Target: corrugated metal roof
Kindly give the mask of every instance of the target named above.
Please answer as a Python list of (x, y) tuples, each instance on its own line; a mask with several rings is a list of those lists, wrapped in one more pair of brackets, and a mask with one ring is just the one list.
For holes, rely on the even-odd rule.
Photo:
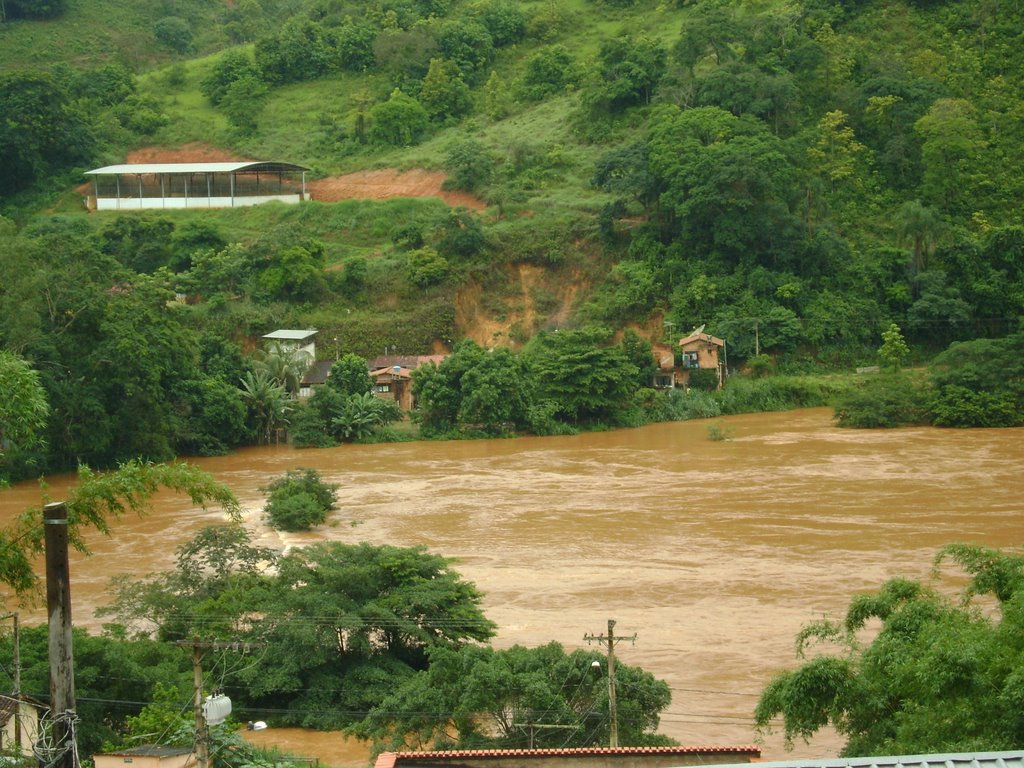
[(301, 341), (311, 337), (319, 332), (315, 329), (295, 330), (289, 329), (280, 329), (264, 335), (262, 338), (266, 339), (275, 340)]
[[(783, 761), (758, 763), (756, 768), (1024, 768), (1024, 751), (996, 751), (994, 752), (960, 753), (947, 753), (920, 755), (813, 759), (799, 759)], [(732, 766), (718, 765), (714, 768), (750, 768), (750, 764), (737, 764)]]
[(207, 173), (256, 172), (292, 172), (309, 171), (309, 168), (289, 163), (262, 161), (243, 161), (237, 162), (157, 163), (125, 164), (107, 166), (87, 171), (85, 175), (182, 174)]

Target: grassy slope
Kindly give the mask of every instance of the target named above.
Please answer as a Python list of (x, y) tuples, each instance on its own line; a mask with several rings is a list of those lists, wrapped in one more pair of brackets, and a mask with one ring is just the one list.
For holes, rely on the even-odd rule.
[[(610, 198), (588, 186), (595, 160), (612, 146), (581, 144), (567, 127), (578, 97), (572, 93), (535, 104), (517, 103), (508, 118), (491, 122), (480, 110), (462, 123), (438, 129), (421, 144), (406, 148), (371, 148), (345, 153), (336, 137), (346, 127), (355, 94), (364, 90), (376, 100), (385, 98), (391, 86), (382, 75), (339, 75), (273, 89), (259, 116), (256, 136), (243, 138), (233, 135), (221, 113), (211, 107), (198, 91), (210, 57), (188, 60), (184, 84), (171, 86), (166, 68), (155, 67), (140, 78), (140, 91), (158, 97), (172, 120), (153, 140), (168, 147), (196, 140), (231, 148), (247, 156), (288, 160), (308, 165), (320, 177), (372, 167), (439, 168), (451, 142), (469, 136), (484, 143), (500, 159), (526, 148), (557, 160), (545, 174), (526, 187), (526, 198), (509, 212), (529, 215), (528, 221), (507, 219), (491, 226), (511, 239), (531, 237), (531, 230), (562, 226), (564, 222), (592, 220), (593, 213)], [(0, 30), (15, 46), (0, 45), (0, 62), (18, 60), (19, 54), (41, 45), (62, 52), (73, 65), (101, 60), (112, 50), (120, 50), (126, 59), (148, 66), (158, 64), (163, 54), (154, 57), (150, 37), (136, 32), (149, 29), (160, 9), (145, 0), (71, 0), (71, 9), (64, 21), (35, 25), (29, 34), (19, 29)], [(656, 36), (670, 46), (692, 8), (645, 0), (628, 9), (611, 9), (590, 0), (567, 0), (558, 4), (571, 22), (553, 39), (528, 42), (500, 51), (493, 67), (506, 83), (514, 83), (528, 54), (552, 42), (564, 45), (583, 63), (593, 59), (602, 40), (623, 33)], [(866, 2), (859, 19), (842, 29), (863, 60), (871, 60), (875, 66), (953, 82), (947, 40), (929, 38), (920, 12), (902, 3)], [(334, 264), (356, 254), (375, 259), (390, 252), (387, 224), (412, 213), (385, 202), (316, 207), (301, 216), (304, 228), (327, 243), (329, 261)], [(268, 210), (260, 213), (235, 211), (217, 214), (219, 225), (234, 238), (251, 238), (275, 222), (301, 214)], [(574, 255), (574, 279), (599, 277), (608, 264), (593, 247)], [(880, 216), (861, 222), (861, 237), (890, 236), (891, 222)], [(639, 132), (642, 117), (616, 127), (616, 141), (625, 142)], [(783, 0), (765, 0), (744, 6), (759, 12), (766, 9), (787, 13)], [(492, 282), (488, 289), (514, 297), (515, 287)], [(546, 2), (525, 2), (527, 10), (545, 7)], [(73, 197), (60, 205), (73, 207)], [(38, 54), (27, 61), (39, 65)], [(207, 5), (207, 19), (216, 15)], [(473, 93), (482, 102), (482, 88)]]

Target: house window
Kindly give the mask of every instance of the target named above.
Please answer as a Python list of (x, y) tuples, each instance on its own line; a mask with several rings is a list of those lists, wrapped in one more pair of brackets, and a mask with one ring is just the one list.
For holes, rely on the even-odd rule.
[(378, 393), (387, 393), (391, 391), (390, 384), (379, 384), (375, 386)]
[(698, 356), (697, 352), (684, 352), (682, 357), (683, 367), (688, 369), (693, 368), (699, 368), (698, 360)]

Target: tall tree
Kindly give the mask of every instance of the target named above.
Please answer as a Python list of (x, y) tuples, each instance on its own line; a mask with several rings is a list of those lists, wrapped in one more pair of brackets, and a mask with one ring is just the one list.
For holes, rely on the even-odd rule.
[(535, 337), (525, 351), (528, 368), (536, 386), (538, 400), (549, 400), (569, 423), (596, 422), (615, 418), (637, 388), (636, 383), (639, 372), (620, 347), (612, 345), (610, 331), (600, 328), (589, 328), (580, 330), (545, 333)]
[[(962, 603), (916, 581), (892, 579), (874, 593), (854, 597), (843, 622), (823, 621), (806, 626), (797, 637), (798, 654), (803, 659), (813, 644), (819, 641), (838, 650), (813, 657), (797, 669), (780, 674), (763, 691), (755, 715), (759, 729), (768, 730), (773, 719), (782, 716), (785, 739), (807, 738), (829, 724), (847, 739), (843, 755), (919, 754), (1017, 748), (1024, 742), (1024, 720), (1020, 714), (1024, 697), (1020, 683), (1024, 674), (1024, 555), (1016, 551), (994, 550), (977, 546), (955, 545), (944, 548), (936, 557), (937, 566), (951, 560), (970, 576)], [(996, 613), (983, 612), (972, 599), (987, 596), (995, 601)], [(867, 644), (859, 639), (875, 621), (881, 626)]]
[[(608, 741), (608, 685), (600, 653), (578, 650), (568, 655), (557, 642), (534, 648), (515, 646), (506, 650), (469, 646), (457, 649), (438, 647), (430, 650), (430, 668), (407, 679), (369, 712), (366, 718), (351, 729), (354, 734), (371, 741), (375, 752), (384, 749), (494, 748), (503, 749), (588, 746)], [(670, 740), (655, 735), (660, 713), (669, 703), (671, 696), (668, 685), (640, 669), (621, 664), (616, 667), (619, 694), (617, 698), (620, 742), (632, 746), (664, 745)]]
[(358, 712), (366, 712), (400, 681), (428, 664), (428, 650), (436, 646), (457, 647), (467, 642), (487, 640), (495, 627), (480, 611), (481, 594), (450, 568), (450, 561), (419, 548), (407, 549), (366, 544), (348, 545), (335, 542), (316, 544), (292, 552), (279, 560), (277, 575), (257, 607), (264, 618), (254, 636), (267, 643), (267, 652), (240, 675), (257, 705), (280, 707), (282, 700), (288, 701), (286, 719), (290, 724), (333, 729), (353, 722)]
[(7, 468), (11, 455), (30, 455), (32, 451), (42, 440), (49, 413), (49, 405), (37, 371), (31, 368), (26, 361), (5, 350), (0, 349), (0, 392), (4, 393), (0, 401), (0, 486), (8, 479)]

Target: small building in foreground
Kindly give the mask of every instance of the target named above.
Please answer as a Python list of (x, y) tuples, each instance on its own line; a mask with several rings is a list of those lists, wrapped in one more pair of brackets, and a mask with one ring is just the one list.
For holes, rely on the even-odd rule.
[(25, 754), (31, 754), (34, 745), (39, 737), (40, 714), (45, 708), (42, 703), (24, 694), (18, 695), (0, 695), (0, 751), (11, 753), (18, 749)]
[(87, 197), (86, 205), (89, 210), (186, 209), (251, 206), (273, 201), (297, 203), (308, 198), (305, 181), (308, 168), (290, 163), (262, 161), (240, 161), (235, 162), (147, 163), (113, 165), (86, 171), (85, 175), (93, 177), (93, 194)]
[(730, 764), (748, 764), (760, 758), (760, 749), (755, 746), (710, 746), (696, 747), (676, 746), (672, 747), (563, 748), (545, 749), (469, 750), (406, 752), (384, 752), (378, 756), (374, 768), (680, 768), (687, 766)]
[(156, 745), (141, 745), (139, 746), (93, 755), (95, 768), (122, 768), (130, 764), (131, 768), (190, 768), (196, 764), (196, 757), (192, 749), (187, 747), (171, 747)]

